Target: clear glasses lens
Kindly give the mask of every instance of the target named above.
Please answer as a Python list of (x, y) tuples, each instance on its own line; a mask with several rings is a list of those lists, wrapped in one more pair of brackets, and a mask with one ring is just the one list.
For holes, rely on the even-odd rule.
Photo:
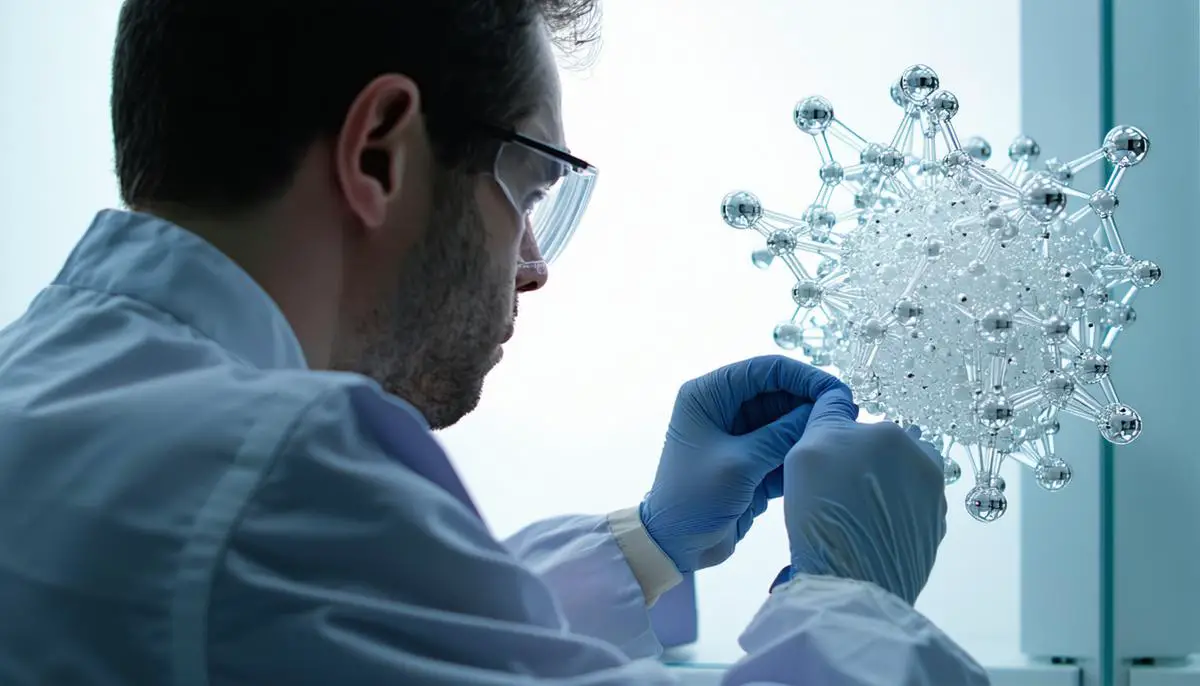
[(549, 263), (559, 257), (574, 234), (587, 207), (596, 180), (596, 170), (592, 168), (575, 168), (550, 155), (516, 143), (504, 143), (497, 157), (494, 175), (519, 215), (530, 217), (535, 238), (544, 260)]

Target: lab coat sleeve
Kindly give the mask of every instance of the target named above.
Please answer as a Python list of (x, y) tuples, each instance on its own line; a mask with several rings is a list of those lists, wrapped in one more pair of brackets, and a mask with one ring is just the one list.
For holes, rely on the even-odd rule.
[(682, 578), (672, 561), (662, 552), (645, 531), (636, 507), (602, 516), (571, 515), (553, 518), (529, 525), (505, 541), (506, 547), (549, 586), (573, 632), (601, 639), (616, 646), (631, 658), (657, 657), (663, 649), (654, 633), (648, 609), (660, 595), (678, 584)]
[[(492, 535), (471, 506), (437, 483), (435, 465), (448, 462), (426, 427), (399, 411), (389, 418), (386, 440), (366, 430), (343, 398), (336, 394), (315, 404), (263, 474), (219, 547), (205, 604), (205, 643), (197, 647), (177, 638), (179, 686), (248, 686), (261, 684), (387, 686), (496, 686), (503, 684), (570, 686), (664, 685), (676, 683), (668, 669), (653, 660), (632, 661), (613, 644), (572, 631), (551, 588)], [(180, 617), (195, 611), (198, 600), (181, 601)]]
[(749, 654), (726, 674), (725, 686), (821, 684), (827, 686), (987, 686), (990, 680), (982, 667), (930, 621), (898, 597), (872, 584), (828, 577), (800, 576), (776, 588), (742, 635), (739, 643)]

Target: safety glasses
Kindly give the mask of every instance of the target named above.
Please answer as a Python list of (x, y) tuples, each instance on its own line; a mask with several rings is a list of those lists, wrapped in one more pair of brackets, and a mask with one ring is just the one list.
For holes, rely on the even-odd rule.
[(597, 175), (597, 169), (585, 161), (555, 147), (511, 130), (487, 127), (490, 132), (500, 143), (493, 170), (493, 176), (522, 220), (529, 218), (538, 247), (546, 263), (554, 261), (563, 251), (575, 232), (588, 205)]

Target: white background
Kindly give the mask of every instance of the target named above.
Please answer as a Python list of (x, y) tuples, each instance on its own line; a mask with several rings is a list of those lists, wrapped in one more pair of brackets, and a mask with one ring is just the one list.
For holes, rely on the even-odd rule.
[[(533, 519), (568, 512), (602, 512), (635, 504), (650, 486), (675, 392), (682, 381), (739, 358), (778, 352), (769, 337), (775, 322), (791, 314), (787, 273), (780, 267), (760, 273), (748, 261), (760, 238), (727, 228), (719, 219), (719, 201), (728, 190), (751, 189), (772, 209), (799, 215), (817, 193), (815, 147), (790, 123), (794, 101), (814, 92), (832, 99), (839, 118), (868, 139), (889, 139), (900, 119), (887, 87), (903, 68), (918, 61), (933, 66), (962, 102), (958, 131), (988, 137), (1000, 155), (1019, 126), (1018, 1), (968, 3), (957, 0), (814, 2), (801, 0), (607, 0), (603, 49), (592, 69), (564, 74), (568, 139), (574, 152), (600, 167), (599, 185), (580, 233), (553, 269), (547, 290), (524, 298), (517, 335), (487, 386), (482, 407), (443, 438), (497, 534), (507, 534)], [(98, 208), (116, 204), (108, 113), (109, 61), (118, 0), (42, 3), (0, 0), (0, 321), (12, 320), (55, 272)], [(995, 525), (976, 525), (962, 510), (965, 482), (950, 488), (951, 528), (919, 607), (983, 660), (1017, 653), (1019, 479), (1008, 465), (1010, 514)], [(789, 557), (777, 505), (758, 521), (731, 561), (700, 575), (702, 656), (717, 660), (735, 655), (735, 637), (762, 601), (767, 585)]]

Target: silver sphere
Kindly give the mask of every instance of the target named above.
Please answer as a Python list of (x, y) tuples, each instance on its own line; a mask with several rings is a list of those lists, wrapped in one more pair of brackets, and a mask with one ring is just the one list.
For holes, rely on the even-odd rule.
[(879, 160), (879, 164), (883, 172), (889, 176), (894, 175), (900, 171), (906, 163), (904, 154), (893, 148), (886, 148), (880, 153)]
[(1057, 418), (1043, 415), (1038, 421), (1036, 428), (1037, 430), (1046, 435), (1056, 435), (1061, 429), (1061, 424)]
[(812, 205), (804, 213), (803, 219), (816, 234), (826, 234), (837, 224), (837, 215), (826, 207), (822, 205)]
[(881, 159), (886, 149), (882, 145), (875, 143), (868, 143), (860, 152), (860, 163), (865, 166), (878, 168), (881, 162)]
[(1057, 343), (1062, 341), (1070, 334), (1072, 326), (1070, 322), (1061, 316), (1054, 314), (1042, 320), (1041, 325), (1043, 335), (1053, 343)]
[[(941, 164), (944, 170), (948, 172), (956, 172), (970, 161), (970, 154), (964, 150), (953, 150), (944, 156)], [(925, 165), (925, 160), (920, 163)]]
[(904, 95), (901, 89), (899, 81), (897, 81), (892, 83), (890, 90), (890, 96), (892, 101), (898, 106), (905, 107), (907, 103)]
[(767, 246), (770, 253), (774, 256), (783, 256), (793, 254), (797, 245), (796, 235), (791, 231), (786, 229), (777, 229), (771, 233), (767, 240)]
[(1040, 146), (1035, 140), (1027, 136), (1021, 135), (1014, 139), (1008, 149), (1008, 156), (1013, 162), (1024, 161), (1030, 162), (1036, 159), (1040, 154)]
[(910, 103), (923, 104), (939, 87), (939, 77), (933, 69), (925, 65), (918, 64), (907, 68), (902, 74), (898, 82), (901, 93)]
[(1052, 369), (1046, 371), (1039, 380), (1039, 387), (1048, 402), (1054, 406), (1061, 407), (1067, 403), (1076, 391), (1075, 381), (1070, 375), (1058, 370)]
[(818, 306), (821, 302), (824, 294), (824, 290), (818, 282), (811, 280), (803, 280), (797, 282), (792, 288), (791, 295), (794, 302), (799, 306), (805, 308), (813, 308)]
[(1070, 185), (1074, 178), (1074, 173), (1068, 165), (1056, 158), (1052, 158), (1046, 162), (1045, 166), (1046, 170), (1054, 180), (1066, 186)]
[(1118, 445), (1126, 445), (1133, 442), (1142, 434), (1142, 419), (1136, 411), (1125, 405), (1113, 404), (1106, 407), (1097, 418), (1097, 425), (1103, 438), (1111, 443)]
[(1089, 385), (1098, 383), (1108, 377), (1110, 373), (1110, 362), (1108, 357), (1098, 352), (1091, 350), (1083, 350), (1072, 362), (1072, 371), (1079, 382)]
[(944, 485), (951, 485), (955, 483), (961, 478), (962, 470), (959, 464), (952, 459), (945, 459), (943, 466)]
[(1105, 325), (1126, 328), (1134, 324), (1137, 319), (1136, 311), (1130, 306), (1117, 302), (1107, 304), (1102, 314), (1102, 321)]
[(1108, 161), (1116, 166), (1127, 167), (1133, 166), (1141, 162), (1149, 151), (1150, 142), (1145, 133), (1136, 127), (1128, 126), (1117, 126), (1107, 133), (1104, 139), (1103, 148), (1104, 154)]
[(910, 326), (918, 321), (923, 314), (923, 309), (919, 302), (910, 296), (902, 298), (893, 305), (892, 313), (900, 324), (904, 326)]
[(887, 322), (882, 319), (874, 317), (870, 317), (864, 322), (860, 326), (856, 327), (856, 333), (868, 342), (874, 343), (883, 340), (887, 335), (889, 328)]
[(803, 339), (803, 331), (800, 326), (791, 321), (781, 323), (776, 326), (773, 332), (773, 339), (777, 346), (785, 350), (794, 350), (801, 346)]
[(763, 212), (762, 204), (758, 197), (748, 191), (736, 191), (725, 196), (722, 205), (722, 217), (729, 226), (739, 230), (751, 228), (761, 219)]
[(834, 120), (834, 111), (832, 103), (826, 98), (819, 96), (810, 96), (797, 103), (794, 110), (794, 122), (799, 129), (811, 135), (816, 135), (824, 132), (831, 126)]
[(1033, 175), (1022, 188), (1021, 203), (1024, 210), (1036, 221), (1043, 224), (1052, 222), (1063, 214), (1066, 210), (1068, 198), (1063, 186), (1057, 182), (1046, 172), (1040, 172)]
[(1071, 468), (1064, 460), (1053, 458), (1048, 460), (1040, 462), (1035, 469), (1034, 475), (1038, 485), (1045, 490), (1054, 492), (1064, 489), (1069, 483), (1073, 475)]
[(1155, 263), (1148, 260), (1140, 260), (1131, 265), (1131, 280), (1134, 285), (1140, 288), (1148, 288), (1158, 283), (1162, 276), (1162, 269)]
[(993, 392), (985, 395), (976, 403), (975, 412), (979, 423), (986, 429), (990, 431), (998, 431), (1012, 425), (1015, 411), (1009, 400), (1002, 394)]
[(821, 167), (819, 171), (819, 176), (822, 182), (827, 185), (836, 185), (842, 182), (844, 178), (844, 169), (842, 165), (835, 161), (830, 161)]
[(927, 103), (927, 107), (934, 118), (940, 121), (948, 121), (954, 117), (959, 111), (959, 99), (952, 93), (945, 90), (939, 90), (932, 94)]
[(1000, 518), (1007, 511), (1007, 499), (1002, 491), (992, 486), (979, 485), (974, 487), (967, 495), (965, 502), (968, 513), (975, 519), (981, 522), (993, 522)]
[(998, 342), (1006, 339), (1012, 334), (1015, 328), (1015, 316), (1009, 309), (1002, 307), (989, 309), (976, 321), (976, 328), (979, 334), (986, 340), (990, 342)]
[(983, 138), (978, 136), (973, 136), (964, 143), (963, 149), (970, 157), (979, 162), (987, 162), (991, 157), (993, 152), (991, 144)]

